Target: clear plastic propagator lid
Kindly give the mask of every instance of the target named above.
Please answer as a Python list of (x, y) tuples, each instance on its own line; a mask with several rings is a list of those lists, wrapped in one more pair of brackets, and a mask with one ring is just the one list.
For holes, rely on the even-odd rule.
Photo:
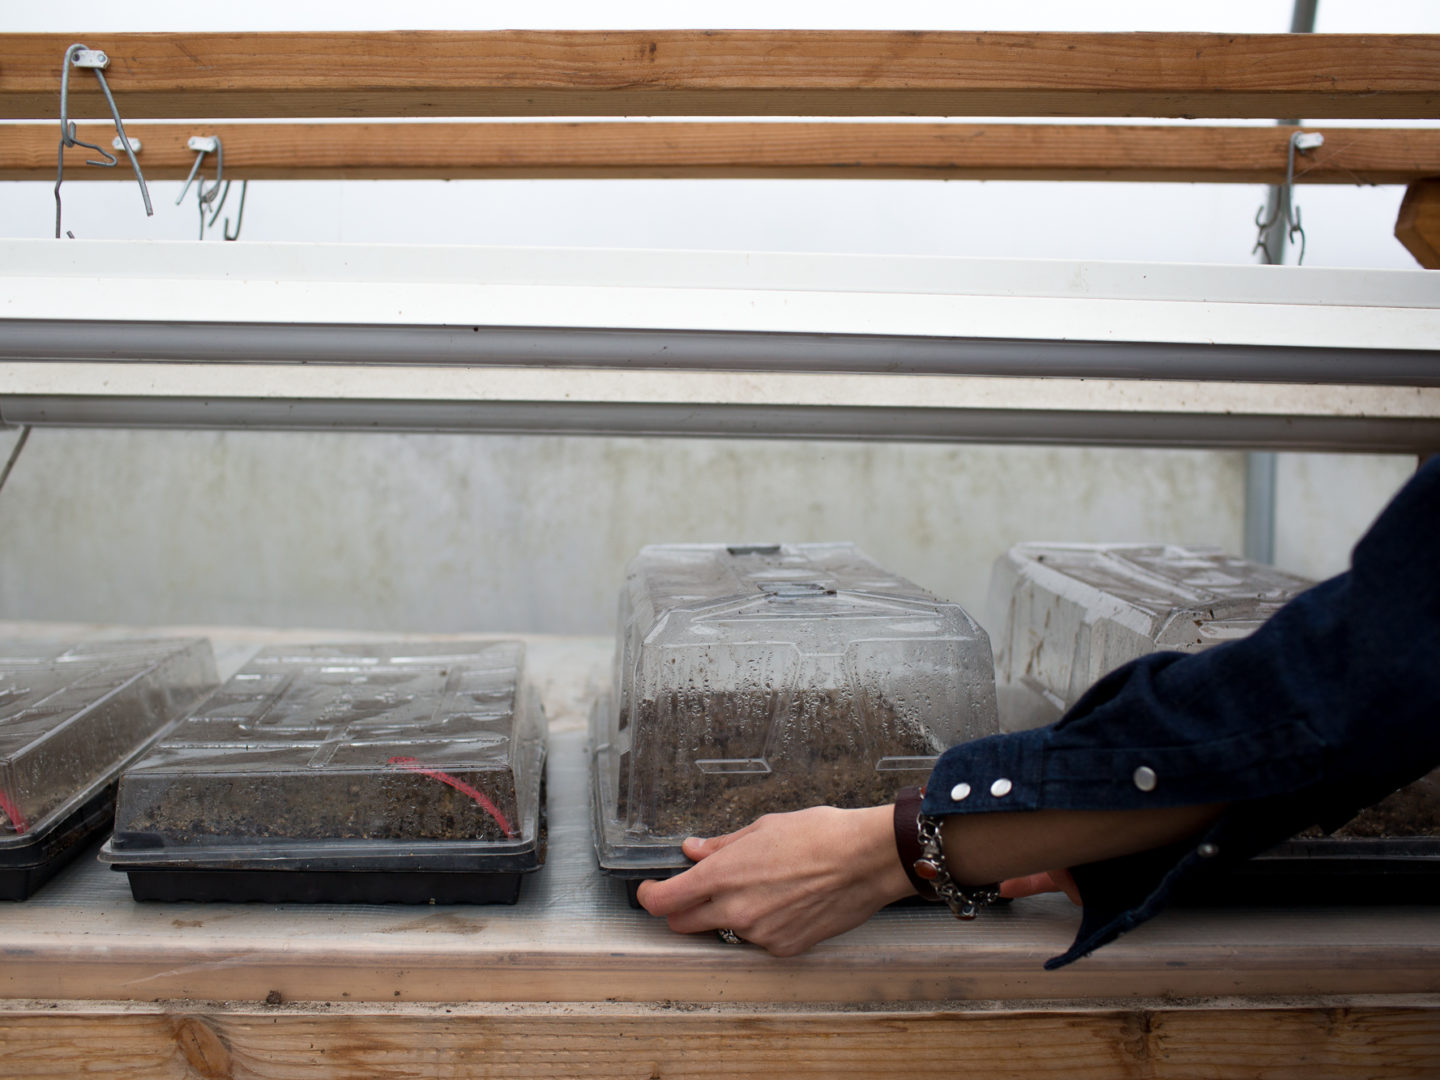
[(988, 637), (965, 611), (882, 569), (848, 543), (755, 546), (683, 545), (646, 547), (630, 565), (621, 595), (613, 697), (602, 699), (592, 717), (597, 852), (602, 867), (623, 876), (688, 865), (679, 848), (685, 836), (728, 833), (763, 814), (824, 804), (853, 807), (886, 803), (906, 784), (924, 784), (937, 755), (950, 745), (997, 731), (991, 655)]
[(218, 683), (210, 642), (198, 638), (175, 640), (126, 640), (68, 644), (0, 641), (0, 851), (17, 850), (37, 842), (113, 779), (162, 729)]
[(1217, 548), (1153, 544), (1088, 544), (1028, 543), (1015, 546), (994, 565), (989, 595), (990, 625), (997, 629), (996, 671), (1001, 727), (1009, 732), (1052, 723), (1098, 679), (1132, 659), (1160, 650), (1195, 652), (1249, 635), (1286, 602), (1314, 584), (1306, 579), (1225, 554)]
[(545, 719), (523, 676), (524, 648), (520, 642), (452, 643), (274, 647), (262, 651), (123, 776), (118, 795), (115, 835), (102, 857), (123, 869), (146, 867), (325, 870), (526, 870), (538, 865)]

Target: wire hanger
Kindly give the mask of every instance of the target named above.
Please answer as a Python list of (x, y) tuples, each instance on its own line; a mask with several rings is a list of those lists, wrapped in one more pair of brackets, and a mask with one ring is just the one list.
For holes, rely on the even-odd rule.
[[(199, 174), (199, 183), (197, 189), (197, 207), (199, 215), (199, 225), (198, 238), (203, 240), (207, 225), (206, 216), (223, 187), (228, 193), (228, 188), (223, 179), (223, 144), (219, 136), (191, 136), (187, 141), (187, 147), (197, 155), (182, 189), (175, 202), (179, 206)], [(205, 156), (209, 153), (216, 154), (216, 181), (207, 189), (204, 177), (200, 172)], [(215, 219), (213, 215), (209, 223), (213, 225)]]
[(1271, 262), (1269, 241), (1271, 232), (1279, 226), (1283, 210), (1288, 241), (1293, 245), (1299, 237), (1297, 265), (1302, 265), (1305, 253), (1305, 233), (1302, 225), (1300, 207), (1293, 202), (1294, 173), (1296, 152), (1307, 153), (1324, 145), (1324, 136), (1320, 133), (1295, 131), (1290, 137), (1288, 144), (1286, 179), (1275, 202), (1274, 211), (1268, 219), (1262, 221), (1265, 211), (1263, 204), (1256, 212), (1257, 239), (1251, 253), (1262, 252), (1267, 262)]
[[(230, 231), (230, 218), (225, 219), (222, 235), (225, 241), (238, 241), (243, 223), (243, 218), (248, 190), (248, 179), (242, 181), (242, 186), (236, 221), (234, 235)], [(215, 211), (217, 216), (228, 195), (230, 181), (226, 183), (226, 190), (221, 195), (220, 202)]]
[[(225, 218), (222, 234), (225, 241), (235, 241), (239, 239), (248, 191), (248, 180), (243, 180), (234, 234), (230, 230), (230, 217)], [(202, 225), (202, 239), (204, 228), (213, 228), (227, 200), (233, 181), (226, 180), (212, 211), (208, 222)], [(211, 188), (211, 198), (215, 189)], [(215, 186), (219, 187), (219, 179)]]
[(115, 167), (118, 159), (102, 147), (77, 140), (75, 123), (68, 119), (68, 88), (69, 72), (72, 66), (92, 70), (96, 76), (110, 109), (117, 133), (116, 148), (124, 150), (129, 158), (142, 194), (147, 216), (153, 216), (153, 209), (144, 177), (135, 154), (138, 145), (128, 138), (115, 102), (103, 73), (110, 60), (103, 51), (92, 50), (80, 42), (67, 47), (62, 62), (60, 109), (61, 136), (58, 150), (57, 175), (54, 191), (56, 206), (56, 239), (61, 237), (61, 219), (62, 211), (60, 191), (64, 172), (64, 152), (68, 147), (81, 146), (98, 152), (104, 160), (87, 159), (87, 164), (110, 168)]
[[(176, 205), (180, 205), (193, 182), (199, 177), (197, 192), (197, 205), (199, 213), (199, 239), (204, 239), (205, 230), (214, 226), (228, 197), (232, 182), (223, 178), (224, 160), (223, 142), (219, 136), (191, 136), (187, 142), (188, 149), (196, 151), (197, 155), (183, 188), (176, 200)], [(239, 210), (234, 235), (230, 231), (230, 219), (226, 217), (223, 232), (224, 240), (233, 241), (239, 238), (248, 186), (247, 180), (242, 182)], [(207, 189), (203, 175), (199, 175), (206, 153), (216, 154), (216, 180)]]

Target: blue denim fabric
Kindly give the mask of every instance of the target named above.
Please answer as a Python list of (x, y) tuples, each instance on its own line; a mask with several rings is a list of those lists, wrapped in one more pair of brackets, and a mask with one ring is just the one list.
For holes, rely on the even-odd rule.
[[(1197, 654), (1159, 653), (1139, 659), (1102, 678), (1057, 722), (1046, 728), (986, 738), (952, 748), (939, 759), (927, 786), (923, 812), (934, 816), (1041, 809), (1136, 809), (1221, 802), (1230, 806), (1204, 835), (1168, 849), (1072, 868), (1085, 903), (1081, 926), (1072, 948), (1045, 964), (1050, 969), (1078, 959), (1156, 914), (1181, 883), (1258, 853), (1314, 824), (1332, 830), (1367, 806), (1440, 764), (1440, 575), (1436, 566), (1440, 519), (1439, 458), (1418, 471), (1353, 550), (1351, 570), (1316, 586), (1287, 604), (1251, 637)], [(1156, 779), (1148, 792), (1137, 784), (1135, 771), (1144, 765)], [(969, 798), (955, 802), (950, 793), (961, 781), (971, 786)], [(991, 784), (1000, 777), (1012, 781), (1007, 793), (992, 795)]]

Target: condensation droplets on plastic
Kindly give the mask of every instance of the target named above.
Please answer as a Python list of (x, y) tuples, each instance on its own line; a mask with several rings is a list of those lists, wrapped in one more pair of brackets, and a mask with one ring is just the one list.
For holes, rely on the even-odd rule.
[(1052, 723), (1101, 677), (1125, 663), (1158, 650), (1194, 652), (1249, 635), (1286, 602), (1314, 584), (1310, 580), (1225, 554), (1217, 548), (1163, 544), (1028, 543), (1017, 545), (997, 561), (992, 575), (989, 602), (990, 625), (997, 631), (995, 660), (1001, 727), (1010, 732)]
[[(996, 642), (997, 688), (1001, 727), (1011, 732), (1051, 723), (1076, 702), (1090, 685), (1130, 660), (1158, 651), (1198, 652), (1252, 634), (1285, 603), (1312, 585), (1308, 580), (1210, 548), (1164, 544), (1094, 544), (1028, 543), (1015, 546), (995, 564), (989, 599), (991, 625), (1001, 629)], [(1339, 896), (1370, 902), (1436, 902), (1440, 887), (1440, 769), (1388, 796), (1327, 836), (1316, 828), (1251, 860), (1187, 887), (1188, 898), (1222, 902), (1324, 900)]]
[(211, 645), (203, 639), (106, 641), (78, 644), (0, 641), (0, 899), (23, 899), (110, 824), (115, 782), (121, 770), (167, 726), (217, 684)]
[(136, 898), (450, 901), (515, 900), (521, 874), (537, 868), (543, 857), (541, 786), (544, 752), (544, 716), (523, 677), (524, 649), (519, 642), (278, 647), (264, 650), (125, 774), (119, 789), (115, 838), (103, 857), (130, 873)]
[(685, 836), (727, 833), (763, 814), (822, 804), (855, 807), (889, 802), (900, 787), (925, 781), (937, 755), (947, 747), (997, 730), (989, 638), (963, 610), (884, 570), (848, 543), (750, 546), (680, 545), (645, 547), (629, 566), (621, 596), (613, 696), (601, 699), (591, 720), (597, 848), (602, 868), (623, 877), (656, 876), (688, 865), (679, 847)]

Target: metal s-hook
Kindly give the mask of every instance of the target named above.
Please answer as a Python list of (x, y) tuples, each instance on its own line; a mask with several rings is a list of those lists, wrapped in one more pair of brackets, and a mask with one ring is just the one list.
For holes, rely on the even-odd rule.
[(74, 43), (66, 49), (62, 63), (60, 113), (61, 135), (57, 158), (57, 178), (54, 190), (56, 205), (56, 238), (61, 236), (61, 204), (60, 189), (63, 182), (64, 150), (72, 146), (82, 146), (100, 153), (105, 161), (87, 160), (87, 164), (114, 168), (118, 159), (101, 147), (78, 140), (75, 124), (68, 119), (68, 79), (71, 66), (92, 70), (97, 78), (110, 110), (116, 129), (116, 149), (124, 149), (130, 161), (142, 194), (147, 216), (153, 216), (153, 209), (144, 178), (135, 153), (139, 146), (127, 137), (118, 109), (102, 70), (108, 66), (109, 58), (103, 51), (91, 50), (82, 43)]
[(1273, 212), (1268, 219), (1264, 220), (1265, 209), (1263, 205), (1258, 209), (1254, 220), (1257, 227), (1257, 238), (1251, 253), (1262, 252), (1267, 262), (1271, 261), (1269, 235), (1278, 225), (1283, 214), (1287, 231), (1287, 238), (1292, 244), (1299, 238), (1299, 253), (1296, 265), (1303, 264), (1305, 249), (1305, 237), (1299, 206), (1293, 202), (1295, 159), (1297, 153), (1307, 153), (1324, 145), (1324, 137), (1322, 133), (1295, 131), (1290, 137), (1288, 144), (1286, 178)]
[[(206, 211), (221, 192), (223, 184), (224, 192), (228, 194), (229, 183), (223, 179), (224, 159), (223, 144), (219, 136), (214, 136), (216, 150), (216, 181), (207, 191), (202, 175), (197, 191), (197, 200), (199, 204), (202, 222)], [(218, 206), (210, 219), (202, 228), (203, 239), (203, 227), (212, 227), (218, 217)], [(220, 203), (223, 205), (223, 196)]]
[(118, 161), (116, 157), (98, 145), (84, 142), (77, 139), (75, 123), (68, 121), (68, 87), (69, 71), (72, 64), (94, 70), (105, 86), (101, 69), (108, 64), (108, 57), (102, 52), (90, 50), (78, 42), (67, 49), (62, 65), (61, 97), (60, 102), (61, 149), (77, 145), (94, 150), (102, 155), (103, 161), (87, 159), (87, 164), (103, 167), (114, 167)]
[[(238, 240), (243, 223), (243, 218), (248, 192), (248, 180), (243, 180), (234, 234), (230, 230), (230, 219), (226, 217), (223, 230), (223, 236), (226, 241), (233, 241)], [(227, 201), (233, 181), (227, 180), (212, 213), (206, 227), (213, 227), (218, 219)]]
[(1306, 239), (1304, 230), (1301, 223), (1301, 214), (1299, 205), (1294, 205), (1287, 234), (1287, 239), (1291, 245), (1295, 245), (1298, 237), (1298, 252), (1296, 265), (1303, 265), (1306, 248)]
[(202, 197), (201, 201), (207, 203), (213, 200), (218, 189), (219, 191), (219, 200), (215, 204), (206, 223), (206, 228), (213, 228), (219, 218), (222, 209), (228, 196), (232, 181), (224, 181), (222, 191), (219, 179), (216, 184)]
[[(199, 173), (206, 153), (216, 154), (217, 171), (215, 183), (207, 188), (203, 176), (199, 176), (197, 191), (197, 206), (200, 218), (198, 238), (203, 240), (205, 229), (214, 227), (227, 198), (232, 183), (223, 179), (224, 160), (223, 142), (219, 136), (192, 136), (187, 141), (187, 147), (198, 153), (176, 202), (179, 206)], [(242, 184), (242, 215), (244, 189)], [(208, 222), (206, 218), (207, 209), (210, 213)]]
[[(224, 223), (223, 236), (225, 241), (237, 241), (240, 236), (241, 229), (243, 225), (243, 218), (248, 190), (248, 179), (242, 181), (242, 187), (234, 234), (230, 233), (230, 220), (227, 216)], [(224, 198), (222, 195), (221, 203), (223, 206)]]

